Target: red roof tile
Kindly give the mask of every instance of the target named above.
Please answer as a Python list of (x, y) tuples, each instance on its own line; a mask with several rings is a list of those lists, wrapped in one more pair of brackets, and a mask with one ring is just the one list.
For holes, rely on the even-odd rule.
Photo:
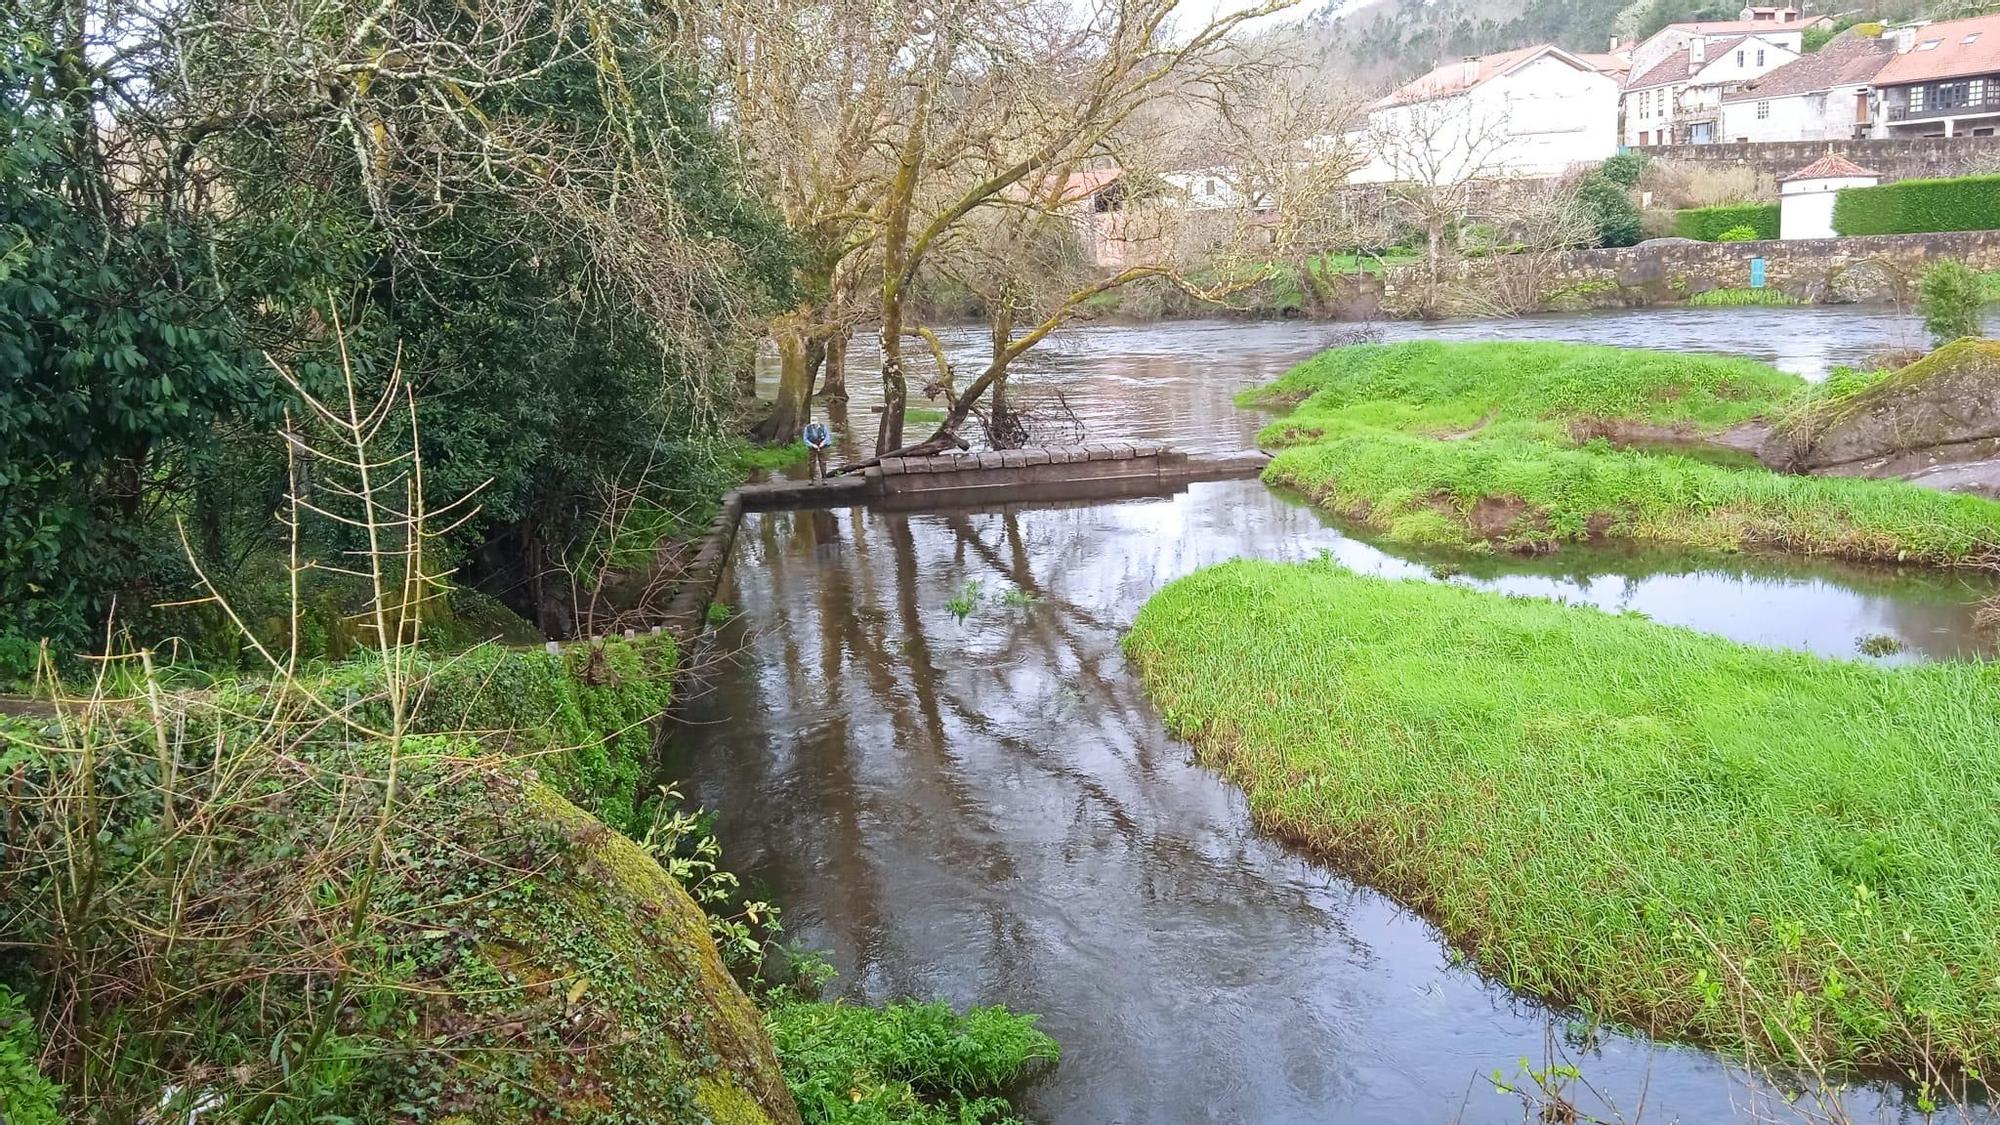
[(1898, 85), (1924, 82), (1947, 78), (2000, 72), (2000, 14), (1981, 17), (1937, 22), (1914, 29), (1915, 44), (1910, 51), (1897, 54), (1876, 76), (1877, 85)]
[(1826, 155), (1798, 170), (1781, 178), (1782, 183), (1802, 180), (1861, 177), (1880, 177), (1881, 173), (1863, 167), (1837, 153), (1829, 151)]

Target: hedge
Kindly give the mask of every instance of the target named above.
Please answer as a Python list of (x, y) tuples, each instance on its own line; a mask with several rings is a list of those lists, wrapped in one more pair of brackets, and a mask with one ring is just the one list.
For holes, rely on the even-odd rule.
[(1841, 189), (1836, 200), (1833, 223), (1839, 235), (1868, 235), (2000, 229), (2000, 176), (1989, 175), (1960, 178), (1909, 180), (1874, 187)]
[(1780, 206), (1775, 203), (1765, 204), (1744, 204), (1681, 210), (1676, 212), (1674, 230), (1676, 236), (1710, 242), (1719, 241), (1724, 232), (1740, 226), (1747, 226), (1755, 231), (1759, 239), (1774, 239), (1779, 237), (1780, 221)]

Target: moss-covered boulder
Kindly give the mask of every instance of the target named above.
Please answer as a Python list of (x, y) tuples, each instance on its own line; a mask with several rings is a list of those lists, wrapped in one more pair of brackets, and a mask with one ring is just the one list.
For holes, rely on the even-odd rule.
[(1897, 478), (1951, 491), (1971, 492), (2000, 500), (2000, 341), (1966, 337), (1852, 393), (1829, 398), (1776, 432), (1759, 455), (1768, 463), (1788, 470), (1830, 475)]
[[(71, 1012), (89, 995), (91, 1019), (49, 1021), (51, 1078), (89, 1099), (84, 1120), (130, 1120), (158, 1109), (164, 1089), (252, 1120), (283, 1104), (286, 1119), (473, 1123), (642, 1122), (784, 1125), (799, 1120), (760, 1014), (725, 970), (703, 910), (644, 847), (569, 797), (632, 821), (634, 789), (671, 682), (672, 644), (663, 640), (564, 651), (481, 649), (449, 658), (404, 653), (396, 665), (411, 693), (403, 739), (391, 748), (382, 661), (355, 661), (290, 684), (227, 682), (151, 697), (143, 709), (115, 699), (89, 711), (0, 717), (0, 767), (17, 801), (0, 867), (0, 987), (19, 992), (38, 1015)], [(91, 889), (89, 922), (59, 917), (53, 905), (77, 903), (80, 871)]]
[(799, 1120), (759, 1012), (729, 975), (710, 937), (705, 914), (667, 871), (642, 848), (542, 785), (503, 770), (437, 772), (417, 786), (397, 842), (396, 882), (382, 908), (388, 963), (409, 965), (398, 1027), (381, 1054), (409, 1060), (357, 1092), (356, 1105), (389, 1108), (419, 1098), (424, 1118), (486, 1123), (565, 1121), (713, 1122), (717, 1125), (775, 1125)]

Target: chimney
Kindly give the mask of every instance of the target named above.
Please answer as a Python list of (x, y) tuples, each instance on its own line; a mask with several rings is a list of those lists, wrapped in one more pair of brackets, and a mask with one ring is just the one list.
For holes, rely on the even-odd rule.
[(1690, 71), (1704, 64), (1706, 60), (1706, 39), (1699, 34), (1690, 38), (1688, 46), (1690, 63)]
[(1468, 56), (1463, 59), (1461, 66), (1461, 74), (1462, 84), (1467, 87), (1474, 85), (1478, 80), (1480, 65), (1480, 56)]
[(1618, 51), (1620, 47), (1620, 38), (1616, 35), (1611, 35), (1609, 39), (1608, 51), (1614, 53)]
[(1895, 49), (1898, 54), (1907, 53), (1913, 49), (1917, 30), (1914, 26), (1902, 26), (1894, 29), (1894, 37)]

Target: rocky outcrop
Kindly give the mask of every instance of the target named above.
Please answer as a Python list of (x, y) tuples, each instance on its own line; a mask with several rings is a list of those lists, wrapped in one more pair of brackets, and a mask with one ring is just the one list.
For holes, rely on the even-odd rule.
[(1773, 433), (1759, 451), (1759, 458), (1776, 469), (1817, 474), (1902, 479), (1930, 487), (2000, 499), (2000, 341), (1966, 338), (1950, 344), (1855, 393), (1828, 403)]

